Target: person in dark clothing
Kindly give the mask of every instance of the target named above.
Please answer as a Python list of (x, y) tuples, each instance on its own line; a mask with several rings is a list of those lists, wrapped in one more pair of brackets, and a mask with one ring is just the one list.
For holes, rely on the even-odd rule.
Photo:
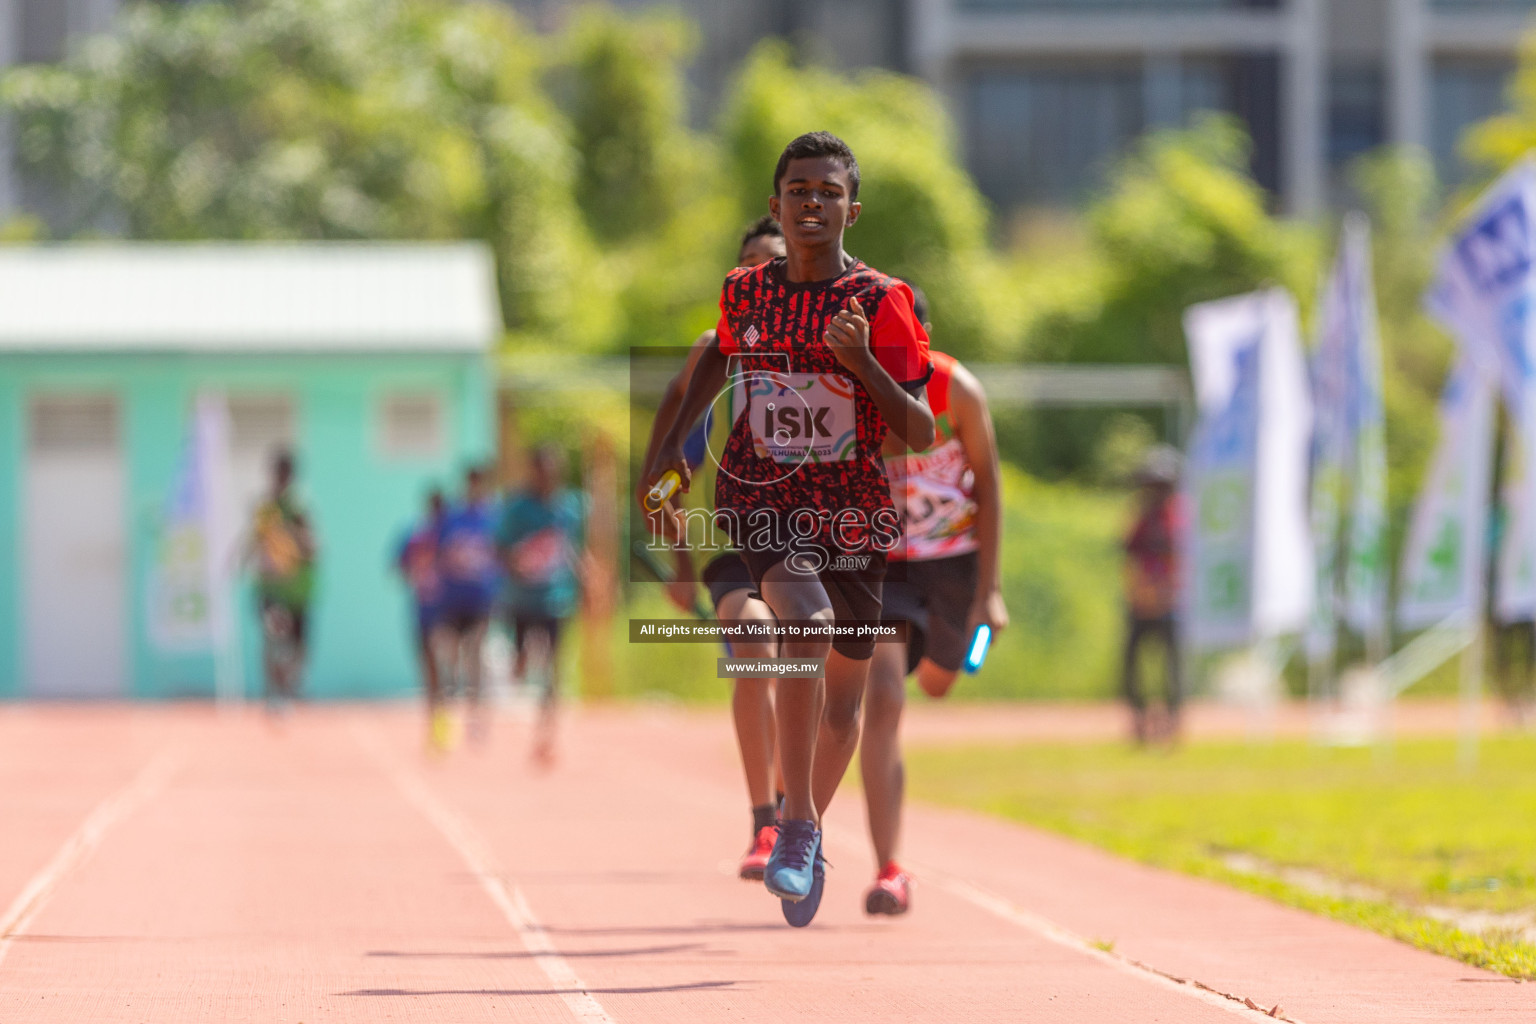
[[(1127, 627), (1122, 673), (1122, 692), (1132, 712), (1133, 734), (1139, 744), (1177, 739), (1182, 691), (1178, 630), (1176, 617), (1180, 580), (1180, 537), (1183, 511), (1177, 489), (1180, 466), (1179, 454), (1168, 446), (1157, 446), (1149, 453), (1137, 475), (1138, 506), (1136, 519), (1124, 542)], [(1143, 644), (1154, 639), (1162, 643), (1165, 654), (1165, 708), (1150, 708), (1140, 679), (1140, 654)]]

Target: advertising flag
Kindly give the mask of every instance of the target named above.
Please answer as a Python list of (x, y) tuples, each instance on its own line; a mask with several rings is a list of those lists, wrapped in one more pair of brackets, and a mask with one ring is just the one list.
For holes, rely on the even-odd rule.
[(1404, 551), (1397, 619), (1401, 629), (1425, 629), (1453, 615), (1475, 616), (1481, 606), (1484, 583), (1485, 543), (1488, 515), (1495, 385), (1471, 358), (1463, 354), (1449, 375), (1440, 402), (1440, 436), (1409, 524)]
[(1343, 618), (1348, 626), (1372, 640), (1377, 650), (1384, 649), (1388, 622), (1389, 577), (1386, 565), (1388, 524), (1386, 448), (1380, 337), (1373, 280), (1369, 223), (1358, 214), (1346, 220), (1340, 265), (1340, 288), (1347, 307), (1349, 384), (1345, 407), (1349, 425), (1351, 500), (1344, 580)]
[(1190, 307), (1185, 317), (1198, 412), (1184, 485), (1190, 514), (1185, 541), (1189, 570), (1183, 600), (1189, 643), (1198, 650), (1239, 645), (1303, 628), (1311, 608), (1313, 582), (1306, 498), (1306, 476), (1311, 427), (1307, 379), (1294, 300), (1284, 290), (1276, 289)]

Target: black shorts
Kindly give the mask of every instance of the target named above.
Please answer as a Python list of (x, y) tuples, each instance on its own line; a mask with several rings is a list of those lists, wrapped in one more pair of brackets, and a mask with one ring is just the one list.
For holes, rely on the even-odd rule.
[(756, 585), (746, 563), (738, 552), (728, 551), (717, 555), (706, 564), (701, 574), (702, 581), (710, 593), (711, 607), (717, 609), (722, 600), (732, 592), (744, 589), (756, 595)]
[(291, 639), (295, 645), (302, 648), (306, 645), (307, 631), (307, 606), (295, 606), (268, 598), (263, 598), (260, 602), (260, 609), (264, 624), (268, 615), (286, 613), (291, 625)]
[(462, 636), (484, 626), (489, 620), (489, 611), (471, 607), (448, 607), (440, 610), (434, 619), (433, 626), (442, 626)]
[(520, 655), (524, 653), (529, 639), (535, 632), (544, 634), (551, 656), (558, 648), (562, 624), (561, 620), (552, 616), (529, 613), (515, 613), (511, 616), (514, 645), (516, 652)]
[(889, 623), (908, 622), (907, 655), (907, 673), (912, 673), (924, 657), (946, 670), (957, 671), (963, 663), (970, 638), (966, 633), (969, 614), (979, 583), (979, 556), (975, 551), (965, 554), (938, 559), (900, 563), (903, 573), (894, 572), (885, 585), (882, 621)]
[[(828, 567), (806, 576), (820, 581), (828, 595), (837, 625), (879, 622), (881, 617), (882, 587), (886, 572), (886, 555), (878, 551), (850, 555), (813, 545), (801, 549), (813, 556), (820, 555)], [(764, 575), (773, 566), (790, 558), (790, 553), (783, 551), (754, 552), (744, 551), (741, 556), (759, 589)], [(833, 640), (832, 649), (851, 660), (868, 660), (874, 652), (875, 638), (839, 637)]]

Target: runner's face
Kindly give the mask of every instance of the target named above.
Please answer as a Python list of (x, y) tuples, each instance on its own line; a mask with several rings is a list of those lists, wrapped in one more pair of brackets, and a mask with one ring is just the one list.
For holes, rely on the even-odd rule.
[(740, 250), (737, 263), (738, 268), (751, 268), (785, 255), (785, 248), (782, 236), (772, 235), (760, 235), (746, 242)]
[(861, 205), (850, 199), (850, 177), (842, 162), (836, 158), (823, 156), (790, 159), (779, 185), (779, 194), (770, 199), (770, 211), (783, 228), (786, 246), (801, 249), (814, 249), (841, 244), (842, 231), (857, 220)]

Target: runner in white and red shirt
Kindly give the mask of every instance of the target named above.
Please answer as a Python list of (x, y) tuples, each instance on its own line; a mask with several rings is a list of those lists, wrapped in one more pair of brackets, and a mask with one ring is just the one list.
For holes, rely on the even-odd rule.
[[(951, 356), (931, 350), (934, 371), (926, 390), (937, 427), (934, 446), (914, 454), (897, 438), (886, 440), (887, 467), (894, 499), (903, 516), (905, 541), (893, 553), (884, 589), (883, 620), (907, 623), (906, 643), (878, 645), (868, 678), (860, 762), (872, 839), (879, 871), (864, 900), (867, 914), (904, 914), (910, 906), (910, 878), (896, 860), (902, 815), (904, 772), (898, 735), (908, 675), (916, 672), (919, 684), (931, 697), (943, 697), (952, 688), (978, 625), (987, 624), (995, 634), (1009, 622), (999, 581), (1001, 513), (998, 461), (993, 426), (982, 389), (976, 378)], [(918, 314), (927, 328), (926, 300), (916, 292)]]

